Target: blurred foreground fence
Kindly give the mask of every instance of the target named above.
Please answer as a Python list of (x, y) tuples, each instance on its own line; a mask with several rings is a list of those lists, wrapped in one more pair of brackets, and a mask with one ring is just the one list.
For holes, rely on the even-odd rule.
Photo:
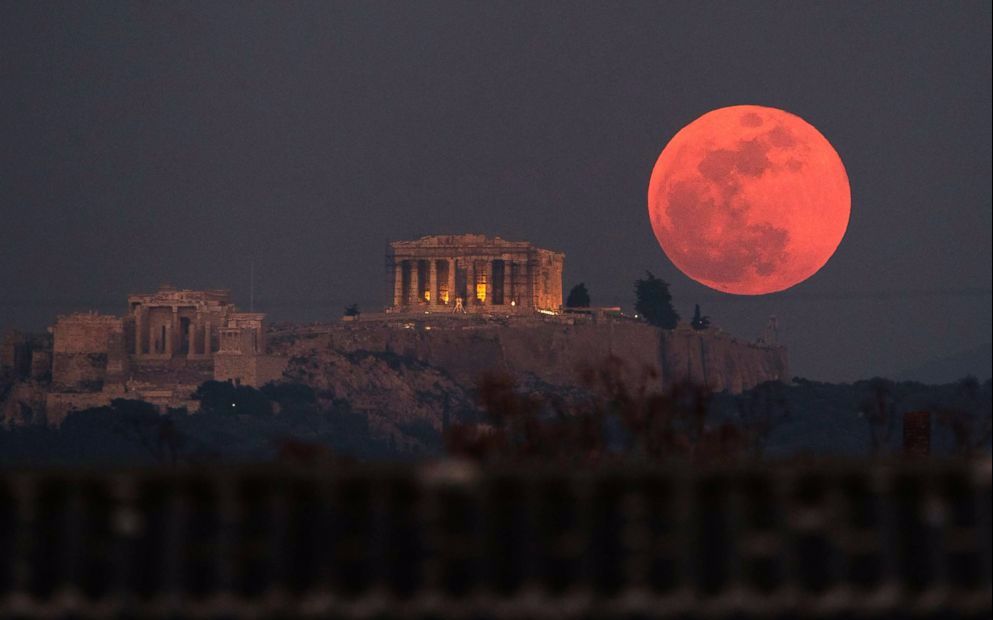
[(81, 473), (31, 472), (0, 474), (0, 618), (118, 617), (219, 618), (321, 617), (360, 618), (681, 618), (894, 617), (989, 618), (991, 613), (991, 465), (987, 460), (957, 463), (800, 465), (697, 470), (613, 469), (574, 471), (563, 469), (478, 470), (455, 462), (420, 468), (349, 468), (332, 471), (268, 469)]

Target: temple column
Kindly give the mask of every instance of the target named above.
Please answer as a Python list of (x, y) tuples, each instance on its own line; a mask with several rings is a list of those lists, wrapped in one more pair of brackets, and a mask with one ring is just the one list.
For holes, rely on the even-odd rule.
[(403, 265), (403, 261), (396, 261), (394, 265), (394, 272), (395, 278), (393, 302), (393, 306), (400, 306), (404, 305), (402, 297)]
[(459, 296), (455, 290), (456, 272), (456, 259), (449, 259), (448, 280), (448, 290), (449, 302), (447, 303), (454, 305), (455, 301), (455, 297)]
[(510, 304), (516, 300), (515, 296), (514, 271), (516, 263), (512, 260), (508, 260), (505, 265), (505, 295), (506, 303)]
[(174, 349), (175, 351), (175, 342), (178, 332), (178, 308), (175, 306), (172, 307), (172, 315), (170, 324), (169, 324), (166, 336), (166, 353), (171, 359)]
[(529, 260), (527, 266), (528, 295), (529, 299), (528, 304), (532, 309), (538, 309), (537, 298), (537, 293), (538, 289), (537, 284), (538, 271), (537, 266), (537, 262)]
[(511, 269), (511, 260), (504, 260), (503, 280), (502, 284), (503, 290), (503, 305), (509, 307), (512, 300)]
[(476, 304), (476, 282), (475, 259), (469, 259), (467, 262), (466, 274), (467, 286), (467, 295), (465, 299), (465, 303), (466, 307)]
[[(187, 359), (194, 358), (196, 357), (196, 321), (195, 319), (188, 322), (187, 332), (185, 335), (187, 342), (187, 350), (186, 355)], [(181, 343), (183, 336), (181, 333), (180, 338)]]
[(408, 304), (416, 304), (420, 302), (419, 291), (420, 286), (419, 283), (419, 260), (410, 260), (410, 287)]
[(198, 352), (201, 357), (206, 355), (207, 351), (203, 346), (203, 340), (202, 335), (204, 331), (205, 327), (206, 318), (202, 310), (198, 316), (197, 325), (198, 325), (197, 332), (197, 342)]
[(438, 298), (437, 273), (437, 262), (435, 259), (431, 259), (429, 263), (429, 284), (428, 288), (429, 294), (429, 305), (437, 305), (439, 301)]
[(203, 350), (205, 356), (209, 356), (212, 352), (211, 347), (211, 333), (210, 324), (209, 320), (204, 322), (204, 345)]
[(135, 323), (134, 353), (137, 357), (143, 355), (142, 340), (142, 334), (144, 321), (143, 320), (143, 307), (140, 305), (135, 308), (135, 318), (134, 325)]
[(493, 259), (487, 259), (485, 263), (485, 294), (484, 305), (489, 306), (493, 305)]

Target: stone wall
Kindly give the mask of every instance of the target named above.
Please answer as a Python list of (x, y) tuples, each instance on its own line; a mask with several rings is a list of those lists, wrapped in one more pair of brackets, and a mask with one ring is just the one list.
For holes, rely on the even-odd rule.
[[(659, 388), (685, 379), (705, 385), (716, 391), (728, 390), (737, 393), (769, 380), (789, 380), (787, 353), (784, 348), (763, 346), (737, 339), (716, 329), (697, 331), (684, 327), (670, 331), (657, 329), (641, 322), (622, 320), (600, 322), (515, 321), (514, 326), (466, 322), (459, 326), (440, 326), (429, 321), (396, 325), (351, 323), (328, 329), (322, 337), (327, 347), (339, 351), (383, 351), (411, 358), (442, 369), (466, 386), (473, 386), (484, 373), (496, 371), (512, 375), (523, 381), (538, 381), (561, 386), (575, 385), (582, 367), (600, 364), (610, 356), (622, 360), (625, 382), (635, 386), (648, 378)], [(285, 355), (299, 355), (315, 345), (300, 339), (295, 345), (281, 347)]]
[(25, 335), (16, 331), (7, 331), (0, 340), (0, 376), (10, 376), (18, 378), (24, 377), (30, 372), (31, 352), (29, 338)]
[(106, 353), (108, 349), (109, 338), (112, 333), (122, 333), (123, 329), (122, 318), (114, 316), (91, 313), (80, 313), (68, 315), (59, 316), (53, 330), (53, 352), (57, 354), (62, 353)]
[(534, 288), (535, 294), (534, 306), (540, 309), (559, 310), (564, 302), (562, 281), (563, 277), (564, 256), (562, 253), (539, 249), (536, 251), (538, 258), (538, 269), (535, 275), (536, 280)]
[(80, 393), (50, 392), (46, 394), (45, 413), (45, 419), (48, 425), (55, 427), (59, 426), (71, 412), (97, 407), (108, 406), (113, 398), (105, 392)]
[(69, 392), (91, 392), (101, 390), (108, 377), (108, 367), (110, 363), (112, 379), (118, 379), (123, 371), (123, 366), (119, 356), (124, 355), (123, 348), (124, 336), (122, 318), (96, 314), (74, 314), (59, 317), (53, 329), (52, 382), (52, 391)]
[(739, 393), (766, 381), (778, 380), (790, 381), (786, 348), (766, 346), (738, 340), (728, 334), (715, 330), (697, 331), (686, 327), (670, 331), (663, 331), (660, 342), (660, 363), (662, 375), (668, 381), (688, 380), (706, 385), (712, 390)]
[(0, 401), (0, 424), (7, 426), (19, 426), (37, 424), (46, 424), (46, 391), (45, 387), (35, 382), (17, 382), (11, 386), (9, 391)]
[(216, 353), (214, 357), (214, 381), (230, 381), (254, 387), (260, 387), (269, 382), (281, 379), (287, 363), (287, 358), (265, 355), (256, 355)]
[(30, 379), (37, 381), (50, 381), (52, 369), (52, 352), (49, 350), (32, 350), (31, 356)]

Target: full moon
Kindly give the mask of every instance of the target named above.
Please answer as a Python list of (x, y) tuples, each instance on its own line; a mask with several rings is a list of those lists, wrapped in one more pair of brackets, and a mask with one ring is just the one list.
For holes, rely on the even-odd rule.
[(826, 264), (842, 240), (849, 221), (851, 204), (849, 181), (842, 160), (828, 141), (817, 129), (796, 115), (770, 107), (743, 105), (717, 109), (702, 116), (680, 130), (664, 148), (655, 165), (649, 184), (648, 209), (654, 233), (665, 254), (687, 276), (718, 291), (743, 295), (759, 295), (785, 290), (811, 277)]

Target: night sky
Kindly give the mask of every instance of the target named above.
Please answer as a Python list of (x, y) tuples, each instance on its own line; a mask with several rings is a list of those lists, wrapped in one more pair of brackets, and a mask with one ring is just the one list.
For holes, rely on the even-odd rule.
[[(256, 306), (278, 320), (333, 320), (351, 301), (370, 311), (383, 308), (390, 292), (383, 253), (388, 239), (478, 231), (566, 252), (565, 287), (585, 281), (596, 305), (633, 306), (633, 281), (648, 269), (670, 282), (678, 310), (687, 318), (696, 302), (726, 330), (754, 339), (772, 313), (778, 316), (795, 374), (834, 382), (892, 373), (971, 349), (991, 347), (991, 16), (989, 2), (887, 3), (426, 3), (82, 3), (4, 2), (0, 16), (0, 326), (42, 330), (59, 313), (89, 308), (121, 314), (129, 292), (152, 290), (163, 282), (190, 288), (231, 288), (242, 307), (248, 305), (251, 263), (255, 264)], [(852, 187), (852, 220), (836, 255), (818, 275), (788, 291), (758, 298), (725, 296), (688, 280), (665, 258), (652, 233), (645, 200), (650, 173), (661, 149), (681, 127), (712, 108), (754, 103), (786, 109), (808, 120), (832, 142), (846, 166)]]

